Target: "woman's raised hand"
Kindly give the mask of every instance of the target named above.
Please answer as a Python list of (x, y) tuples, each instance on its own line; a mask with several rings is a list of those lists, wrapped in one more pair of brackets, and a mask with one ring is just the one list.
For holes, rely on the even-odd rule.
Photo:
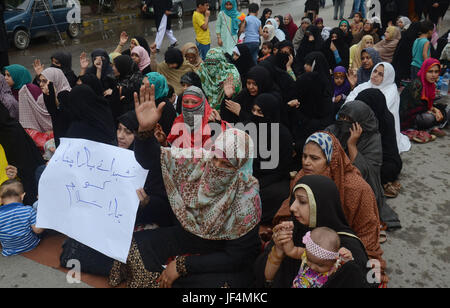
[(227, 98), (231, 98), (235, 93), (235, 89), (233, 76), (230, 74), (223, 84), (223, 87), (225, 95)]
[(37, 76), (39, 76), (41, 74), (45, 67), (41, 62), (40, 59), (35, 59), (33, 63), (33, 67)]
[(129, 38), (127, 33), (124, 31), (122, 32), (121, 32), (119, 45), (123, 46), (124, 45), (125, 45), (128, 40), (128, 38)]
[(84, 52), (82, 52), (80, 56), (80, 65), (81, 69), (82, 69), (86, 70), (89, 66), (89, 60), (86, 53)]
[(135, 107), (136, 116), (139, 123), (139, 132), (152, 131), (155, 127), (159, 120), (161, 119), (163, 110), (166, 103), (162, 102), (156, 107), (155, 92), (155, 87), (146, 80), (141, 88), (139, 98), (137, 92), (134, 93)]
[(356, 86), (357, 82), (357, 75), (355, 70), (353, 69), (349, 69), (349, 72), (347, 74), (347, 78), (350, 84), (352, 89)]

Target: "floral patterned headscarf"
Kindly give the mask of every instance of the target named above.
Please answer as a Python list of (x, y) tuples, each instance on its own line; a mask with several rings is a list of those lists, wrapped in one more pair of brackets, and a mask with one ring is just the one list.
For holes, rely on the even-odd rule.
[(201, 65), (197, 73), (200, 77), (203, 87), (205, 93), (212, 108), (218, 110), (220, 109), (220, 106), (224, 97), (224, 93), (223, 84), (229, 76), (233, 76), (233, 82), (235, 89), (235, 93), (238, 94), (241, 90), (242, 86), (239, 72), (236, 67), (228, 62), (221, 48), (213, 48), (208, 52), (205, 60)]
[[(242, 237), (258, 225), (262, 212), (258, 180), (252, 176), (253, 150), (253, 143), (249, 135), (242, 131), (235, 129), (228, 129), (218, 137), (210, 151), (199, 149), (161, 148), (161, 165), (165, 186), (172, 209), (178, 220), (185, 230), (204, 239), (213, 240), (232, 240)], [(227, 169), (215, 166), (213, 158), (225, 158), (234, 167)]]

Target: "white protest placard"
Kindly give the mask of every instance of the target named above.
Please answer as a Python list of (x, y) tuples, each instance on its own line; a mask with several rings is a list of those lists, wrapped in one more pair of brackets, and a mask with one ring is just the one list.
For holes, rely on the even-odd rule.
[(130, 249), (134, 227), (139, 201), (136, 190), (144, 186), (148, 171), (142, 168), (136, 160), (132, 151), (113, 146), (81, 139), (62, 138), (60, 144), (41, 177), (39, 183), (39, 198), (37, 216), (37, 227), (56, 230), (112, 258), (125, 263)]

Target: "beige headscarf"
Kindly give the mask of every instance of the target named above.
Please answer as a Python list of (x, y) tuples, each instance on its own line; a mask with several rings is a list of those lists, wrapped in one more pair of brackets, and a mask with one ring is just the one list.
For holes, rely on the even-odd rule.
[(189, 42), (184, 45), (181, 50), (183, 54), (183, 58), (184, 56), (185, 58), (186, 54), (195, 54), (197, 58), (195, 64), (188, 62), (192, 65), (197, 69), (199, 69), (202, 62), (203, 62), (198, 49), (195, 43)]
[(396, 49), (399, 42), (401, 38), (401, 32), (399, 28), (397, 27), (391, 26), (386, 29), (386, 35), (385, 39), (381, 41), (374, 46), (374, 48), (378, 51), (381, 58), (384, 62), (392, 63), (392, 60)]
[(350, 48), (354, 50), (354, 52), (350, 54), (352, 54), (352, 68), (357, 69), (358, 69), (362, 66), (361, 55), (362, 51), (367, 48), (366, 44), (370, 41), (372, 42), (372, 46), (370, 47), (373, 47), (374, 41), (373, 37), (371, 35), (367, 35), (362, 38), (362, 39), (358, 44), (354, 45)]

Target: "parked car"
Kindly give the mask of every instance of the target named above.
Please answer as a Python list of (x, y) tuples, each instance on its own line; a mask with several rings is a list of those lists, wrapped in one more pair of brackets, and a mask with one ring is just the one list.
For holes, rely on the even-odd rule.
[(75, 7), (67, 0), (6, 0), (6, 9), (4, 13), (5, 24), (9, 39), (13, 41), (14, 46), (19, 49), (26, 49), (33, 38), (50, 35), (56, 33), (56, 28), (61, 32), (66, 32), (72, 38), (77, 37), (80, 33), (80, 25), (74, 21), (68, 22), (68, 12), (74, 10), (80, 10), (80, 7)]
[[(178, 18), (182, 18), (185, 13), (192, 12), (196, 10), (196, 0), (173, 0), (173, 5), (172, 10), (174, 16), (175, 14)], [(220, 10), (220, 4), (219, 0), (209, 0), (210, 8), (210, 10)], [(144, 17), (149, 17), (153, 16), (153, 10), (154, 9), (150, 8), (147, 12), (143, 13)], [(146, 1), (142, 0), (141, 3), (141, 8), (142, 8)]]

